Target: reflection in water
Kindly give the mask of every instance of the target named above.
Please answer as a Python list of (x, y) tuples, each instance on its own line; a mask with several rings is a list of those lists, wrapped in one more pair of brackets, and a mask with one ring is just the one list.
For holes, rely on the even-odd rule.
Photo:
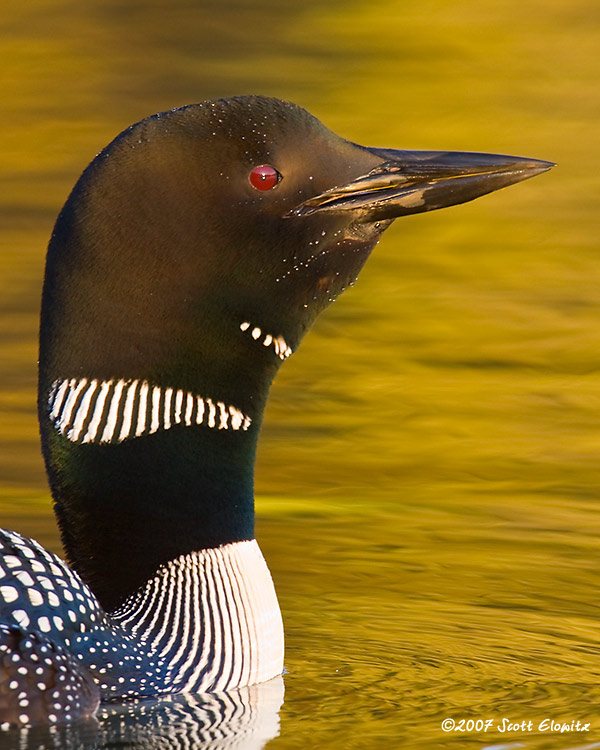
[(271, 739), (279, 735), (279, 711), (283, 702), (284, 688), (283, 677), (277, 677), (269, 682), (226, 693), (189, 695), (182, 694), (116, 704), (105, 704), (100, 707), (97, 721), (90, 721), (48, 729), (38, 728), (8, 731), (0, 735), (0, 747), (24, 750), (100, 750), (104, 748), (127, 747), (133, 750), (180, 750), (194, 748), (201, 750), (229, 750), (235, 748), (246, 750), (260, 750)]

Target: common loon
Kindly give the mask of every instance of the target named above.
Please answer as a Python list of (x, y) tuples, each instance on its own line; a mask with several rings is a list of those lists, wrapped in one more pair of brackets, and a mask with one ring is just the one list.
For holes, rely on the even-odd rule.
[(223, 691), (269, 680), (283, 670), (283, 625), (271, 577), (254, 537), (253, 471), (256, 446), (269, 387), (281, 364), (293, 353), (318, 314), (353, 282), (382, 233), (395, 218), (464, 202), (550, 169), (550, 162), (491, 154), (409, 151), (362, 147), (338, 137), (302, 108), (276, 99), (250, 96), (194, 104), (155, 115), (127, 128), (88, 165), (60, 213), (49, 244), (42, 304), (38, 403), (43, 452), (68, 565), (36, 543), (13, 532), (0, 531), (0, 726), (55, 724), (95, 714), (100, 701), (178, 693)]

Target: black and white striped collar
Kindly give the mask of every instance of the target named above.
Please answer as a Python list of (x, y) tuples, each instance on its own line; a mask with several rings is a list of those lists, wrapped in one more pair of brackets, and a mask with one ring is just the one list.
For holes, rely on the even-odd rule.
[(247, 431), (252, 423), (252, 419), (235, 406), (179, 389), (154, 385), (145, 380), (71, 378), (55, 380), (50, 387), (47, 404), (49, 418), (59, 432), (73, 442), (84, 443), (115, 443), (168, 429), (175, 425), (201, 425), (218, 430)]
[(110, 622), (144, 643), (149, 652), (169, 666), (170, 690), (180, 692), (217, 691), (265, 681), (282, 672), (284, 642), (281, 615), (271, 576), (256, 540), (247, 540), (191, 553), (166, 563), (146, 585), (109, 616)]

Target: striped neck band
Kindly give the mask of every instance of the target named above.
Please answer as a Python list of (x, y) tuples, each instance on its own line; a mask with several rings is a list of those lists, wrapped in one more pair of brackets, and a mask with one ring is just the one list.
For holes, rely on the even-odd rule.
[(271, 576), (256, 540), (234, 543), (181, 556), (162, 567), (151, 580), (108, 617), (113, 626), (121, 627), (138, 641), (144, 643), (150, 654), (168, 664), (172, 692), (218, 691), (265, 681), (281, 673), (283, 669), (283, 628), (280, 611)]
[(72, 378), (56, 380), (52, 383), (48, 398), (48, 412), (50, 420), (59, 433), (75, 443), (115, 443), (168, 429), (175, 425), (203, 425), (209, 428), (220, 430), (247, 431), (251, 424), (251, 418), (234, 406), (171, 387), (164, 388), (138, 379), (134, 380), (114, 379), (104, 381)]

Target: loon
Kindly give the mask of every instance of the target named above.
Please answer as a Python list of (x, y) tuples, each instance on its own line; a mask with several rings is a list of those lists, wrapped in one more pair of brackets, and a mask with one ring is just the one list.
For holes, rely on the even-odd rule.
[(283, 671), (283, 627), (273, 582), (254, 536), (253, 472), (257, 441), (269, 388), (280, 366), (296, 349), (318, 314), (354, 281), (381, 234), (396, 218), (461, 203), (549, 170), (550, 162), (496, 154), (414, 151), (362, 147), (337, 136), (301, 107), (272, 98), (246, 96), (189, 105), (149, 117), (121, 132), (86, 168), (59, 214), (48, 248), (41, 314), (38, 407), (43, 452), (67, 563), (35, 542), (9, 530), (0, 533), (0, 727), (58, 724), (94, 715), (100, 702), (173, 694), (226, 691), (270, 680)]

